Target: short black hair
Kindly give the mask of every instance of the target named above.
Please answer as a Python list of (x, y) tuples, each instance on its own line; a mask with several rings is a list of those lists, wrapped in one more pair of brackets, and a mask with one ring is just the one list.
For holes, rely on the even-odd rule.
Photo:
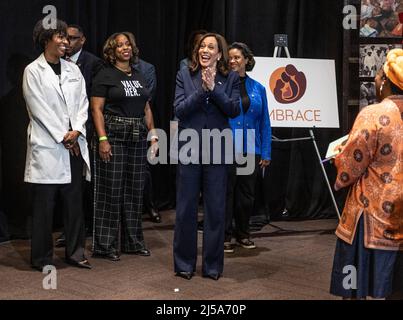
[(78, 30), (81, 34), (85, 35), (84, 30), (82, 27), (76, 24), (69, 24), (67, 28), (74, 28)]
[(229, 51), (232, 49), (236, 49), (240, 50), (244, 58), (248, 59), (248, 63), (246, 65), (246, 71), (248, 72), (252, 71), (256, 63), (253, 53), (249, 47), (244, 43), (238, 42), (234, 42), (229, 46), (228, 51)]
[(383, 67), (379, 69), (376, 76), (377, 78), (378, 76), (384, 81), (388, 81), (389, 83), (392, 95), (403, 95), (403, 90), (393, 83), (391, 79), (386, 76), (385, 72)]
[(51, 40), (55, 34), (59, 34), (62, 35), (67, 36), (67, 25), (64, 21), (60, 20), (57, 20), (56, 27), (57, 28), (52, 28), (46, 29), (43, 24), (43, 18), (36, 23), (36, 24), (33, 31), (33, 40), (35, 47), (36, 47), (44, 52), (47, 42)]
[(403, 90), (401, 89), (396, 85), (389, 79), (390, 83), (390, 85), (391, 91), (393, 95), (403, 95)]
[(208, 33), (208, 31), (203, 29), (199, 29), (191, 32), (188, 39), (185, 50), (186, 51), (186, 55), (189, 60), (193, 59), (192, 58), (193, 51), (197, 45), (197, 43), (195, 43), (197, 37), (200, 36), (204, 35)]

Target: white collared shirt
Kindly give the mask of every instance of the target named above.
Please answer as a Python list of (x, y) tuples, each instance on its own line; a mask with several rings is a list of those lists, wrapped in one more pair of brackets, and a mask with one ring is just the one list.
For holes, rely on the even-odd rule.
[(82, 51), (82, 49), (76, 53), (72, 56), (70, 58), (71, 62), (75, 62), (73, 63), (77, 64), (77, 61)]

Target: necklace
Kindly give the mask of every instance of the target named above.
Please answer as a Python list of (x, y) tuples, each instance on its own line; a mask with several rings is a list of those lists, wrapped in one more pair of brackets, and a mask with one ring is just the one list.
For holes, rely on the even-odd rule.
[(116, 65), (115, 66), (116, 68), (125, 73), (129, 76), (131, 76), (132, 72), (132, 70), (130, 66), (129, 65), (129, 69), (123, 69), (119, 67)]

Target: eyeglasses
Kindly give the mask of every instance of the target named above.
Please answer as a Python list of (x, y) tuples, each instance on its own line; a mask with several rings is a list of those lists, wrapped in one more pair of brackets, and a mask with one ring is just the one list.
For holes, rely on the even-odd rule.
[(81, 39), (81, 36), (69, 36), (66, 38), (70, 41)]

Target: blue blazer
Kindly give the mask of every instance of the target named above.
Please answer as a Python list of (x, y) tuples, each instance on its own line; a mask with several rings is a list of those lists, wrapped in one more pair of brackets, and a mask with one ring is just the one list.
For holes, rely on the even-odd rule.
[(192, 128), (199, 132), (203, 129), (221, 129), (229, 128), (228, 118), (233, 118), (239, 115), (240, 111), (239, 96), (239, 77), (237, 73), (231, 71), (226, 77), (217, 72), (215, 82), (216, 84), (214, 90), (210, 92), (205, 92), (202, 87), (201, 71), (200, 70), (192, 76), (188, 68), (183, 68), (177, 74), (175, 98), (174, 104), (175, 114), (179, 120), (179, 128)]
[[(263, 160), (271, 160), (271, 127), (268, 109), (266, 90), (260, 83), (247, 76), (246, 79), (246, 90), (250, 99), (250, 107), (246, 113), (243, 112), (243, 108), (241, 106), (239, 116), (230, 120), (230, 124), (233, 131), (235, 142), (235, 148), (236, 152), (240, 152), (261, 155)], [(253, 146), (253, 141), (249, 141), (247, 135), (247, 129), (255, 129), (254, 149)], [(242, 145), (241, 137), (235, 134), (236, 129), (243, 130), (243, 151), (240, 150)]]
[(147, 85), (147, 89), (149, 90), (151, 97), (152, 101), (150, 102), (154, 102), (156, 97), (157, 87), (157, 79), (155, 66), (141, 59), (139, 59), (138, 63), (134, 65), (135, 70), (136, 70), (142, 74), (145, 80)]
[(237, 117), (240, 113), (239, 90), (239, 75), (232, 71), (225, 77), (217, 71), (214, 90), (210, 92), (205, 92), (202, 87), (201, 71), (191, 75), (189, 68), (183, 68), (177, 73), (174, 107), (175, 114), (179, 121), (178, 124), (179, 131), (188, 128), (196, 130), (201, 138), (202, 129), (219, 129), (220, 131), (230, 128), (229, 122), (229, 118)]

